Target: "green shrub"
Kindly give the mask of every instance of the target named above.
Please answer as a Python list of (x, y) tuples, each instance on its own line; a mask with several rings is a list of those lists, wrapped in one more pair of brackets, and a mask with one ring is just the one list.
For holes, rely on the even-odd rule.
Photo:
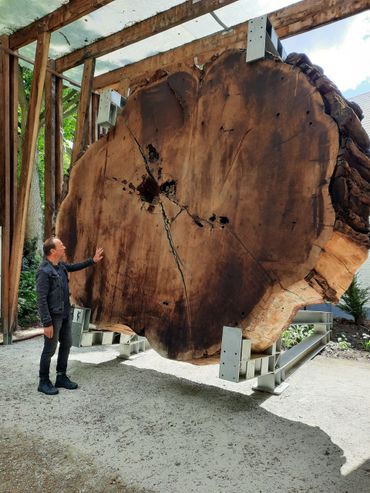
[(363, 346), (365, 351), (370, 352), (370, 340), (367, 340), (363, 342)]
[(289, 349), (295, 345), (299, 343), (314, 332), (314, 328), (312, 324), (307, 324), (303, 325), (293, 324), (282, 334), (282, 345), (284, 349)]
[(352, 347), (350, 343), (349, 342), (345, 340), (342, 340), (338, 342), (338, 348), (341, 350), (347, 350), (351, 348)]
[(41, 259), (37, 252), (36, 239), (34, 240), (25, 242), (24, 250), (24, 254), (22, 262), (22, 270), (20, 276), (20, 281), (18, 299), (18, 324), (21, 326), (28, 326), (38, 322), (36, 287), (36, 273)]
[(367, 311), (365, 307), (366, 303), (370, 300), (370, 292), (369, 288), (361, 288), (357, 275), (355, 275), (349, 287), (342, 297), (338, 307), (353, 316), (356, 324), (358, 325), (362, 325), (366, 319), (367, 315)]

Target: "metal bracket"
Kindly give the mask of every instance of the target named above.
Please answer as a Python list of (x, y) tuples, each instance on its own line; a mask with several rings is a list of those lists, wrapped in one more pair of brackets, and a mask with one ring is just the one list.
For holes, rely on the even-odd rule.
[(247, 42), (246, 59), (247, 63), (255, 61), (260, 59), (265, 58), (266, 52), (269, 52), (283, 60), (286, 58), (286, 54), (280, 41), (271, 23), (266, 15), (249, 20), (248, 24)]
[(332, 327), (333, 319), (332, 313), (301, 310), (296, 316), (292, 324), (301, 325), (314, 325), (314, 333), (287, 351), (282, 352), (280, 339), (261, 354), (251, 353), (251, 341), (242, 337), (242, 329), (233, 327), (224, 327), (223, 332), (221, 350), (219, 378), (234, 382), (258, 377), (257, 382), (253, 389), (275, 394), (279, 394), (289, 385), (283, 381), (300, 366), (320, 352), (330, 340), (330, 331)]
[(77, 306), (73, 306), (72, 311), (72, 346), (80, 347), (82, 342), (83, 334), (89, 332), (89, 325), (91, 312), (90, 308), (79, 307)]

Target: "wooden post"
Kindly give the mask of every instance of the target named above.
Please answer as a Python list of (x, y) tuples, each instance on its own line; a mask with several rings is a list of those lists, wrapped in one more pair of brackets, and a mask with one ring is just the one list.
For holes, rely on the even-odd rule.
[[(1, 235), (1, 314), (2, 328), (4, 339), (4, 345), (11, 342), (9, 314), (9, 286), (10, 280), (9, 261), (10, 243), (11, 211), (11, 182), (10, 141), (10, 108), (9, 103), (10, 99), (9, 78), (9, 56), (4, 50), (0, 49), (0, 189), (0, 213)], [(8, 36), (0, 36), (0, 48), (8, 48), (9, 44)]]
[(63, 140), (62, 136), (63, 124), (63, 105), (62, 101), (63, 93), (63, 80), (57, 76), (56, 80), (55, 93), (55, 212), (57, 212), (61, 199), (63, 179)]
[(36, 143), (39, 125), (39, 118), (44, 86), (45, 79), (50, 38), (50, 32), (44, 32), (38, 36), (37, 43), (35, 63), (31, 89), (30, 101), (22, 160), (22, 166), (18, 196), (16, 222), (11, 255), (10, 269), (11, 273), (10, 294), (10, 331), (14, 330), (16, 322), (18, 294), (22, 258), (25, 233), (27, 212), (28, 206), (33, 163), (35, 156)]
[(86, 140), (85, 145), (86, 148), (91, 145), (92, 141), (92, 94), (91, 92), (89, 106), (87, 116), (86, 136)]
[(92, 95), (92, 110), (91, 131), (91, 142), (93, 143), (97, 141), (98, 139), (97, 119), (99, 104), (99, 100), (100, 96), (98, 94), (94, 93)]
[(87, 144), (87, 140), (88, 121), (90, 102), (93, 82), (95, 65), (95, 58), (86, 60), (84, 67), (80, 97), (77, 121), (75, 137), (72, 153), (71, 162), (71, 166), (73, 166), (74, 162), (82, 155), (86, 148)]
[[(55, 146), (56, 129), (55, 114), (56, 97), (55, 86), (55, 77), (49, 70), (46, 74), (45, 85), (45, 164), (44, 187), (45, 204), (44, 213), (44, 235), (46, 239), (52, 235), (52, 228), (54, 220), (55, 208), (55, 174), (56, 168), (55, 155), (56, 157)], [(53, 61), (49, 61), (49, 67), (53, 69), (55, 64)]]
[(18, 112), (19, 96), (18, 92), (19, 88), (19, 66), (18, 59), (12, 55), (10, 58), (10, 82), (9, 86), (10, 92), (10, 208), (11, 206), (10, 215), (10, 243), (11, 245), (14, 234), (16, 215), (18, 179)]

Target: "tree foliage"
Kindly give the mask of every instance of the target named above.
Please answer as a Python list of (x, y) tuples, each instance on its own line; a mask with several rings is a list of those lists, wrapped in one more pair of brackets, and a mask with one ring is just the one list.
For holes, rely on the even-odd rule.
[(353, 316), (356, 324), (359, 325), (363, 324), (366, 319), (367, 315), (367, 311), (365, 307), (367, 303), (370, 299), (370, 288), (362, 288), (359, 281), (358, 275), (355, 275), (349, 287), (342, 297), (341, 301), (338, 305), (339, 308)]
[(18, 323), (22, 326), (27, 326), (36, 322), (38, 317), (37, 312), (37, 300), (35, 288), (37, 267), (41, 259), (37, 253), (37, 243), (35, 238), (33, 241), (25, 241), (24, 252), (22, 263), (22, 270), (20, 276), (20, 281), (18, 299)]
[[(33, 238), (25, 241), (19, 290), (18, 303), (18, 322), (21, 326), (30, 325), (37, 322), (37, 304), (35, 286), (37, 268), (41, 259), (37, 251), (37, 241), (43, 238)], [(73, 88), (64, 86), (62, 95), (63, 107), (63, 126), (61, 130), (63, 139), (63, 162), (64, 174), (68, 173), (77, 117), (77, 112), (79, 97), (79, 92)], [(22, 148), (25, 134), (31, 89), (33, 70), (24, 66), (20, 68), (19, 91), (18, 126), (19, 143), (18, 156), (18, 177), (20, 176), (22, 157)], [(41, 108), (37, 146), (35, 157), (37, 164), (36, 170), (40, 184), (39, 191), (43, 210), (45, 205), (44, 188), (45, 164), (45, 103)], [(42, 211), (39, 212), (43, 216)]]

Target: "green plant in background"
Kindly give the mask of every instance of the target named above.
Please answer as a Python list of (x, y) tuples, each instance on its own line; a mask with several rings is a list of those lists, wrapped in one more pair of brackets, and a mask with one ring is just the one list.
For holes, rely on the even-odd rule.
[(353, 316), (355, 321), (356, 325), (361, 325), (365, 322), (367, 315), (367, 311), (365, 307), (366, 303), (370, 300), (370, 288), (362, 288), (360, 285), (359, 280), (357, 275), (355, 275), (349, 287), (343, 296), (338, 306), (339, 308)]
[[(21, 327), (34, 324), (38, 320), (36, 295), (35, 290), (36, 274), (40, 258), (37, 254), (37, 238), (32, 240), (26, 239), (24, 247), (24, 255), (22, 261), (18, 300), (18, 323)], [(72, 88), (64, 86), (62, 95), (63, 111), (63, 126), (62, 130), (63, 144), (63, 164), (64, 174), (68, 173), (72, 148), (76, 125), (79, 92)], [(33, 70), (22, 65), (20, 71), (18, 122), (19, 147), (18, 154), (18, 180), (20, 176), (22, 158), (21, 150), (26, 130), (26, 125), (32, 81)], [(44, 174), (45, 165), (44, 161), (45, 141), (45, 108), (42, 104), (40, 119), (40, 124), (37, 142), (37, 149), (35, 154), (36, 166), (33, 172), (38, 174), (39, 188), (31, 187), (30, 201), (33, 205), (32, 210), (44, 209)], [(42, 228), (36, 231), (31, 228), (31, 235), (39, 236), (39, 244), (43, 237), (42, 221), (38, 221)]]
[(367, 340), (363, 342), (363, 347), (365, 351), (370, 352), (370, 340)]
[(293, 324), (282, 334), (282, 345), (284, 349), (289, 349), (295, 345), (299, 343), (314, 332), (314, 326), (311, 324), (307, 324), (303, 325)]
[(22, 270), (20, 276), (20, 282), (18, 300), (18, 324), (22, 327), (32, 325), (38, 321), (37, 300), (35, 287), (36, 281), (36, 273), (41, 259), (37, 253), (37, 239), (25, 242), (23, 259), (22, 264)]
[(350, 343), (346, 340), (340, 340), (340, 337), (338, 340), (338, 348), (341, 350), (347, 350), (351, 348), (352, 347)]

